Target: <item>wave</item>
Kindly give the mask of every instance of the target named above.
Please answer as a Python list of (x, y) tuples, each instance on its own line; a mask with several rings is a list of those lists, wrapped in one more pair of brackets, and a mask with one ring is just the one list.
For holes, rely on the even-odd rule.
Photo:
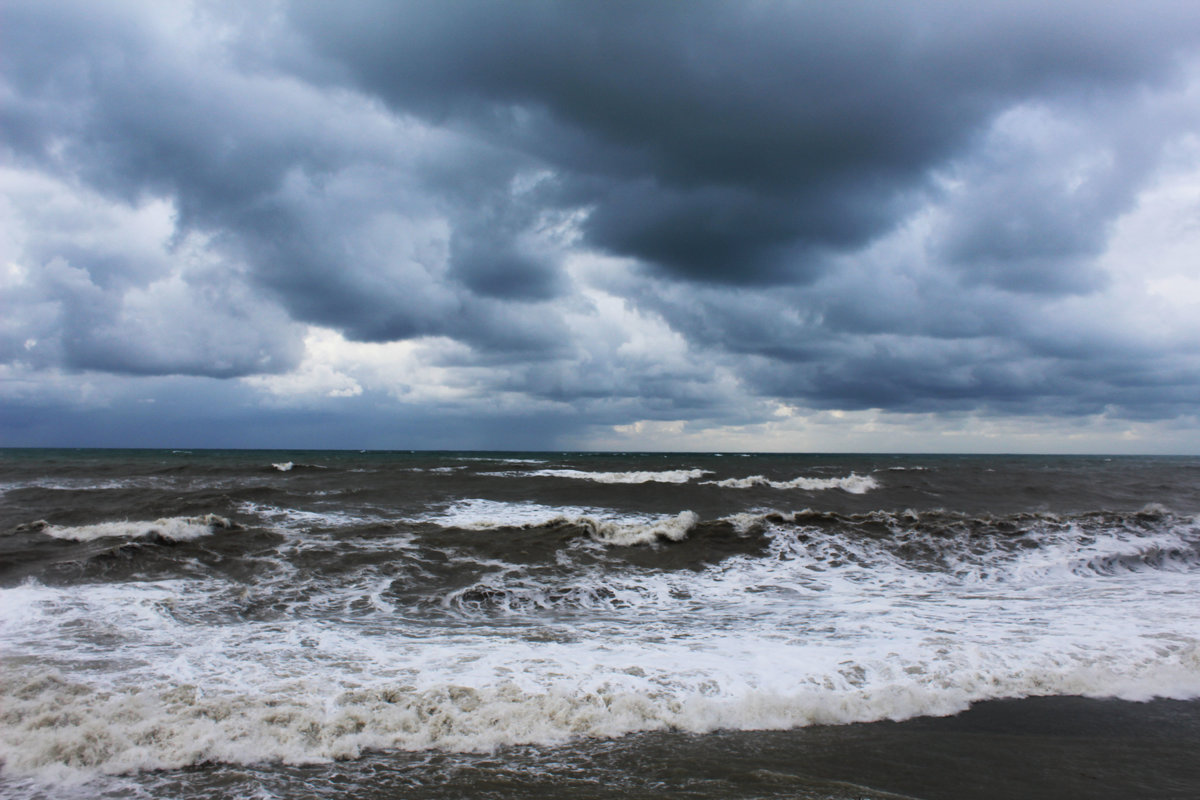
[(605, 484), (640, 484), (653, 482), (682, 484), (711, 473), (710, 470), (697, 469), (681, 470), (609, 472), (597, 472), (569, 469), (543, 469), (523, 472), (484, 473), (496, 477), (546, 477), (585, 480)]
[(108, 538), (132, 539), (146, 537), (156, 538), (171, 542), (191, 541), (210, 534), (219, 529), (240, 529), (239, 525), (224, 517), (214, 514), (199, 516), (162, 518), (152, 522), (126, 521), (113, 521), (80, 526), (57, 526), (41, 520), (21, 526), (17, 529), (37, 531), (55, 538), (80, 542)]
[(1076, 514), (1025, 513), (997, 516), (976, 516), (941, 510), (875, 511), (858, 515), (808, 509), (790, 513), (773, 512), (738, 514), (728, 520), (741, 531), (768, 530), (776, 532), (775, 542), (825, 567), (855, 564), (877, 569), (902, 569), (920, 572), (937, 571), (965, 581), (1047, 581), (1078, 577), (1101, 577), (1141, 571), (1187, 572), (1200, 569), (1200, 523), (1193, 517), (1176, 515), (1159, 506), (1148, 506), (1136, 512), (1087, 512)]
[(681, 542), (701, 520), (695, 512), (687, 510), (675, 515), (659, 516), (635, 515), (617, 515), (603, 509), (547, 506), (531, 503), (509, 503), (479, 499), (467, 499), (459, 502), (438, 513), (421, 516), (412, 521), (477, 531), (575, 527), (597, 542), (610, 545), (629, 546), (650, 544), (662, 540)]
[(840, 489), (852, 494), (863, 494), (880, 486), (879, 482), (872, 476), (852, 473), (847, 476), (835, 478), (817, 478), (801, 476), (788, 481), (776, 481), (761, 475), (756, 475), (744, 478), (733, 478), (716, 481), (704, 481), (703, 484), (719, 486), (725, 488), (751, 488), (757, 486), (767, 486), (777, 489), (800, 489), (810, 491), (822, 491), (832, 489)]
[(777, 541), (804, 548), (809, 557), (830, 559), (835, 565), (851, 562), (992, 578), (1012, 570), (1070, 573), (1077, 575), (1107, 575), (1144, 569), (1186, 571), (1200, 568), (1200, 521), (1153, 505), (1134, 512), (1087, 512), (1070, 515), (1027, 513), (976, 516), (943, 510), (879, 510), (855, 515), (807, 508), (792, 513), (773, 510), (748, 511), (706, 521), (689, 509), (674, 515), (632, 515), (601, 508), (571, 507), (471, 499), (456, 502), (441, 511), (409, 520), (413, 522), (477, 531), (578, 529), (579, 533), (603, 544), (624, 546), (686, 541), (694, 531), (707, 532), (688, 547), (722, 549), (714, 557), (745, 552), (748, 548), (730, 548), (725, 540), (771, 534)]
[(445, 684), (423, 687), (388, 682), (335, 692), (315, 681), (299, 679), (282, 684), (270, 693), (206, 692), (193, 685), (163, 683), (131, 689), (106, 689), (71, 680), (59, 674), (12, 668), (0, 680), (0, 690), (7, 699), (6, 724), (0, 732), (5, 752), (4, 772), (11, 776), (33, 776), (47, 782), (64, 782), (94, 775), (181, 768), (207, 763), (250, 764), (265, 762), (304, 764), (359, 758), (366, 752), (380, 750), (486, 752), (522, 744), (552, 745), (581, 738), (612, 738), (636, 732), (663, 730), (703, 733), (719, 730), (760, 730), (846, 724), (955, 714), (982, 700), (1054, 695), (1077, 695), (1143, 700), (1155, 697), (1194, 698), (1200, 695), (1200, 655), (1193, 646), (1161, 662), (1119, 666), (1098, 661), (1047, 660), (1008, 669), (997, 663), (979, 663), (951, 671), (886, 672), (847, 662), (820, 681), (802, 681), (790, 691), (750, 690), (732, 693), (710, 679), (690, 686), (685, 678), (667, 689), (645, 680), (645, 671), (630, 666), (625, 683), (614, 681), (593, 691), (574, 691), (566, 687), (526, 687), (512, 681), (492, 686)]
[(295, 470), (325, 470), (330, 469), (325, 466), (314, 464), (298, 464), (292, 461), (284, 462), (272, 462), (271, 467), (274, 471), (285, 472), (289, 472)]
[[(701, 523), (692, 512), (654, 519), (607, 518), (545, 506), (473, 501), (442, 513), (489, 513), (530, 524), (586, 526), (581, 517), (614, 524), (627, 535), (637, 526), (686, 531), (664, 554), (711, 546), (709, 527), (759, 532), (760, 549), (687, 570), (646, 568), (656, 549), (635, 550), (628, 562), (583, 542), (562, 548), (559, 556), (518, 563), (475, 559), (460, 588), (437, 595), (442, 575), (407, 595), (388, 595), (395, 573), (357, 572), (327, 586), (305, 585), (320, 616), (287, 615), (260, 622), (243, 612), (255, 595), (277, 602), (285, 588), (203, 579), (0, 589), (0, 656), (1, 748), (5, 776), (50, 780), (217, 762), (240, 764), (271, 761), (299, 764), (353, 758), (377, 749), (475, 751), (657, 730), (776, 729), (957, 713), (976, 701), (1048, 695), (1080, 695), (1132, 699), (1200, 697), (1200, 613), (1193, 602), (1200, 540), (1198, 521), (1152, 505), (1136, 512), (986, 515), (908, 510), (845, 514), (817, 510), (752, 512)], [(355, 624), (337, 625), (330, 609), (349, 607)], [(453, 614), (426, 613), (432, 596)]]
[(548, 506), (530, 502), (513, 503), (476, 498), (470, 498), (457, 501), (442, 510), (412, 518), (413, 522), (435, 524), (439, 526), (481, 531), (509, 528), (527, 528), (543, 526), (563, 517), (601, 515), (607, 513), (604, 509), (560, 506)]
[(607, 520), (588, 517), (570, 518), (561, 518), (561, 524), (583, 527), (595, 541), (610, 545), (629, 546), (650, 544), (660, 540), (682, 541), (699, 522), (699, 516), (693, 511), (685, 511), (675, 516), (663, 517), (648, 521)]
[(343, 511), (315, 511), (244, 501), (237, 505), (238, 512), (257, 517), (262, 523), (279, 531), (298, 531), (309, 532), (321, 528), (349, 528), (373, 525), (390, 525), (393, 521), (385, 516)]
[(660, 567), (652, 572), (593, 572), (591, 555), (552, 544), (542, 558), (556, 560), (557, 569), (532, 573), (523, 566), (510, 564), (483, 579), (440, 598), (441, 605), (469, 613), (535, 613), (541, 610), (632, 610), (636, 613), (669, 614), (686, 599), (709, 609), (742, 602), (751, 595), (791, 598), (860, 593), (864, 589), (903, 596), (945, 593), (948, 598), (959, 593), (1086, 589), (1085, 584), (1126, 575), (1136, 581), (1141, 573), (1186, 575), (1200, 571), (1200, 529), (1193, 518), (1144, 511), (1126, 514), (1100, 512), (1077, 515), (1023, 514), (999, 517), (976, 517), (951, 512), (881, 511), (855, 515), (818, 511), (743, 513), (705, 522), (692, 512), (651, 520), (604, 520), (586, 516), (553, 515), (554, 508), (538, 507), (520, 525), (514, 519), (479, 530), (553, 530), (565, 528), (609, 545), (645, 545), (665, 540), (682, 543), (656, 558), (639, 557), (635, 563)]
[(183, 483), (180, 478), (172, 476), (142, 476), (120, 479), (66, 478), (55, 479), (46, 477), (28, 481), (8, 483), (0, 485), (0, 491), (23, 490), (27, 489), (72, 492), (82, 492), (139, 489), (163, 489), (180, 487)]

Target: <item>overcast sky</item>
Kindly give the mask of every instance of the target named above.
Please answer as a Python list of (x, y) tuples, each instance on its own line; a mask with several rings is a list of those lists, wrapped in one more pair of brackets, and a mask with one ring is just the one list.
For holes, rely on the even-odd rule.
[(0, 10), (0, 445), (840, 451), (1200, 452), (1200, 12), (1193, 2), (613, 2), (364, 2), (6, 0)]

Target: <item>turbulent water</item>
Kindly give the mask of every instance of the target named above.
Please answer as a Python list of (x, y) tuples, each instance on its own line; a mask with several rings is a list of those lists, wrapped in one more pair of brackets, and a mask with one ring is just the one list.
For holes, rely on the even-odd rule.
[[(19, 797), (118, 794), (199, 798), (255, 789), (262, 796), (332, 795), (372, 785), (387, 797), (453, 785), (453, 794), (507, 795), (526, 785), (601, 796), (618, 774), (646, 793), (679, 786), (708, 797), (693, 777), (738, 748), (767, 752), (763, 732), (880, 731), (852, 723), (953, 715), (983, 701), (1058, 696), (1187, 700), (1200, 696), (1200, 458), (1032, 457), (0, 450), (0, 793)], [(782, 771), (773, 763), (712, 778), (711, 796), (887, 797), (842, 771), (834, 782)], [(683, 771), (641, 776), (601, 761), (633, 742), (649, 761), (684, 763)], [(820, 745), (812, 733), (788, 752)]]

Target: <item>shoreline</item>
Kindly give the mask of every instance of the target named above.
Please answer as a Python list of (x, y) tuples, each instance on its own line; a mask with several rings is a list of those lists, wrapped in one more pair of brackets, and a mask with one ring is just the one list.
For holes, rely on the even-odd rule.
[(152, 796), (200, 798), (268, 793), (272, 796), (327, 796), (347, 794), (372, 800), (401, 796), (415, 800), (444, 800), (462, 796), (528, 798), (557, 795), (584, 798), (822, 798), (826, 800), (959, 800), (1054, 799), (1083, 796), (1093, 800), (1194, 797), (1200, 784), (1200, 700), (1153, 700), (1144, 702), (1076, 697), (1035, 697), (981, 702), (955, 716), (768, 731), (721, 731), (705, 734), (652, 732), (605, 740), (581, 740), (557, 746), (519, 746), (484, 754), (428, 752), (373, 752), (357, 760), (309, 765), (266, 764), (254, 765), (203, 764), (183, 769), (103, 778), (73, 788), (37, 786), (29, 782), (0, 780), (0, 787), (26, 800), (66, 796), (118, 797), (134, 789)]

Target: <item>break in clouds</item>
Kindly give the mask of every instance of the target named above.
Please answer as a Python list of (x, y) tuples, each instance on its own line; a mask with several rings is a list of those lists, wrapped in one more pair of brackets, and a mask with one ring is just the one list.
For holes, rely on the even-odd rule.
[[(1200, 138), (1200, 16), (1186, 3), (867, 4), (578, 2), (7, 3), (0, 13), (0, 203), (0, 431), (9, 444), (160, 444), (466, 447), (671, 446), (760, 449), (876, 448), (967, 423), (1069, 438), (1089, 424), (1114, 433), (1142, 424), (1195, 436), (1200, 380)], [(879, 426), (876, 440), (852, 438), (864, 424)]]

